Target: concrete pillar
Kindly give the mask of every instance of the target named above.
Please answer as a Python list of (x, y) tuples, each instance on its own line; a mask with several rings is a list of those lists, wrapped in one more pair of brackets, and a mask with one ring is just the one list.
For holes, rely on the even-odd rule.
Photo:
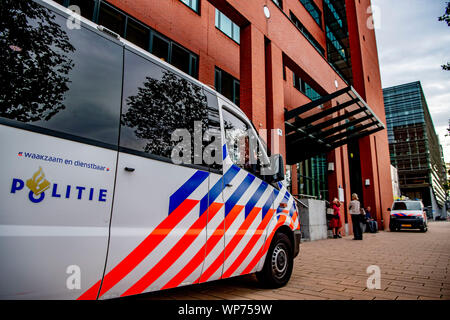
[(341, 203), (341, 212), (345, 212), (347, 221), (347, 227), (348, 229), (346, 233), (349, 235), (353, 234), (353, 228), (350, 214), (348, 209), (351, 199), (351, 189), (350, 174), (352, 174), (349, 169), (348, 150), (347, 145), (345, 145), (340, 148), (341, 163), (342, 167), (341, 166), (343, 181), (343, 185), (341, 186), (344, 190), (344, 197), (345, 201), (342, 207)]
[(291, 180), (292, 188), (291, 192), (293, 195), (297, 195), (299, 194), (298, 185), (298, 171), (297, 165), (292, 165), (291, 168)]
[[(361, 171), (363, 196), (364, 202), (364, 207), (370, 206), (372, 210), (373, 219), (380, 220), (382, 213), (380, 205), (379, 193), (380, 195), (377, 168), (377, 162), (374, 143), (373, 136), (369, 136), (363, 138), (359, 140), (360, 156)], [(370, 185), (366, 187), (365, 182), (367, 180), (369, 180)]]
[(240, 41), (240, 98), (241, 108), (252, 121), (257, 129), (266, 128), (266, 113), (265, 74), (265, 59), (264, 34), (251, 24), (241, 28)]
[(341, 213), (342, 231), (341, 229), (342, 234), (352, 234), (352, 229), (351, 218), (348, 211), (348, 206), (351, 199), (350, 190), (350, 184), (347, 151), (345, 146), (336, 149), (328, 153), (327, 160), (329, 162), (333, 162), (335, 167), (333, 172), (328, 172), (328, 179), (329, 201), (331, 202), (335, 197), (339, 199), (339, 187), (344, 189), (344, 202), (341, 202), (340, 213)]
[[(274, 134), (269, 134), (269, 140), (268, 142), (272, 149), (272, 153), (286, 154), (285, 136), (284, 97), (283, 63), (282, 51), (270, 41), (266, 41), (265, 50), (266, 90), (267, 116), (267, 129)], [(273, 141), (274, 138), (278, 141)]]

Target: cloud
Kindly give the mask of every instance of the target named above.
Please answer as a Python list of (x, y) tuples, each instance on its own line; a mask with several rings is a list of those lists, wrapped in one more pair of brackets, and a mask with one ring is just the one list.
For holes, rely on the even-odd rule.
[(446, 162), (450, 162), (450, 137), (445, 137), (446, 130), (450, 116), (450, 71), (441, 70), (441, 65), (446, 64), (450, 59), (450, 28), (446, 23), (438, 21), (438, 17), (444, 13), (445, 1), (405, 0), (372, 0), (373, 6), (378, 8), (381, 28), (376, 30), (377, 43), (379, 54), (381, 74), (383, 87), (388, 87), (405, 83), (417, 81), (421, 82), (436, 132), (440, 137), (440, 141), (444, 148)]

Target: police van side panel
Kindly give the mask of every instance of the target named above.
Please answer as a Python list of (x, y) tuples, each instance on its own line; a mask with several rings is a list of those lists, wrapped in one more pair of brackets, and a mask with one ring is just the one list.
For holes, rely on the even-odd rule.
[(292, 196), (281, 182), (275, 183), (267, 183), (267, 177), (262, 176), (260, 164), (248, 166), (241, 160), (248, 157), (249, 143), (246, 139), (245, 149), (246, 154), (242, 156), (242, 146), (237, 142), (243, 137), (239, 137), (239, 132), (247, 132), (249, 136), (255, 138), (261, 158), (267, 157), (265, 151), (254, 128), (243, 112), (228, 101), (219, 97), (219, 102), (221, 109), (223, 132), (226, 148), (224, 164), (224, 173), (238, 167), (241, 174), (241, 181), (232, 181), (228, 187), (224, 188), (224, 199), (231, 199), (241, 194), (239, 190), (246, 183), (247, 185), (238, 204), (242, 204), (242, 210), (232, 225), (227, 227), (225, 234), (225, 259), (222, 278), (252, 273), (261, 271), (265, 265), (267, 253), (274, 237), (281, 230), (291, 238), (292, 250), (295, 244), (293, 233), (300, 228), (297, 209)]
[[(104, 299), (125, 296), (209, 281), (247, 273), (254, 272), (262, 256), (267, 226), (272, 219), (276, 197), (275, 188), (232, 162), (223, 128), (224, 124), (220, 120), (218, 100), (215, 94), (193, 82), (150, 57), (134, 49), (126, 47), (124, 63), (124, 84), (121, 122), (120, 149), (107, 264), (103, 281), (97, 280), (78, 299), (95, 299), (101, 282), (99, 298)], [(178, 128), (187, 128), (193, 139), (192, 166), (173, 164), (171, 133)], [(195, 166), (197, 134), (200, 134), (200, 155), (205, 156), (206, 148), (215, 148), (215, 162), (206, 164), (204, 158)], [(205, 129), (211, 130), (217, 134), (213, 140), (208, 138)], [(194, 126), (199, 119), (203, 123), (198, 132)], [(249, 127), (247, 119), (243, 115), (240, 121), (245, 121)], [(229, 109), (237, 108), (230, 105)]]
[[(140, 51), (126, 46), (124, 61), (124, 83), (121, 122), (120, 147), (108, 259), (99, 298), (103, 299), (131, 295), (194, 283), (201, 276), (207, 239), (210, 232), (208, 223), (215, 217), (214, 223), (223, 216), (222, 183), (217, 177), (221, 174), (221, 159), (214, 164), (207, 164), (203, 159), (203, 151), (208, 141), (204, 141), (206, 129), (215, 129), (219, 134), (216, 143), (220, 152), (221, 144), (218, 108), (213, 105), (216, 97), (168, 66), (159, 62)], [(97, 288), (95, 285), (78, 297), (84, 299), (94, 299)], [(184, 141), (186, 148), (181, 152), (173, 153), (179, 143)], [(181, 129), (180, 138), (173, 139), (173, 133)], [(180, 166), (177, 162), (177, 155), (182, 157)], [(216, 247), (221, 248), (222, 244), (219, 240)]]
[[(2, 259), (0, 280), (5, 284), (0, 291), (0, 298), (53, 298), (102, 299), (129, 295), (219, 279), (262, 270), (276, 232), (282, 230), (288, 234), (299, 227), (296, 208), (292, 197), (280, 182), (277, 187), (264, 181), (259, 172), (238, 162), (226, 129), (253, 129), (242, 111), (201, 85), (139, 49), (103, 36), (88, 24), (75, 29), (67, 28), (66, 17), (51, 14), (30, 2), (28, 12), (49, 23), (54, 28), (41, 47), (34, 47), (30, 59), (34, 59), (43, 51), (55, 59), (44, 59), (38, 69), (47, 71), (49, 78), (27, 74), (16, 82), (12, 80), (21, 72), (2, 70), (2, 76), (11, 82), (4, 99), (0, 117), (1, 145), (5, 153), (5, 165), (0, 168), (0, 175), (5, 178), (0, 215), (0, 235), (5, 239), (0, 247)], [(14, 65), (29, 49), (17, 39), (13, 39), (6, 65)], [(184, 164), (174, 164), (174, 152), (180, 145), (187, 148), (182, 152)], [(204, 160), (205, 152), (212, 149), (214, 162)], [(184, 129), (174, 142), (172, 134), (176, 129)], [(208, 130), (216, 133), (215, 138), (208, 137)], [(186, 160), (185, 152), (188, 148), (192, 151)]]
[(254, 139), (257, 136), (247, 118), (230, 103), (226, 100), (219, 98), (221, 109), (223, 132), (226, 143), (226, 155), (224, 163), (224, 172), (238, 170), (238, 177), (229, 183), (224, 190), (224, 198), (229, 200), (225, 203), (231, 202), (235, 206), (227, 208), (227, 220), (231, 221), (226, 227), (225, 238), (225, 259), (223, 269), (223, 278), (250, 273), (259, 260), (259, 253), (265, 240), (265, 234), (274, 212), (274, 204), (277, 190), (254, 172), (246, 163), (250, 156), (249, 137), (253, 134)]
[[(84, 25), (77, 29), (67, 29), (66, 17), (34, 2), (12, 2), (1, 10), (17, 10), (14, 14), (10, 13), (9, 25), (10, 31), (5, 37), (8, 46), (2, 46), (2, 92), (0, 102), (0, 142), (1, 154), (0, 177), (0, 299), (76, 299), (83, 288), (102, 277), (106, 256), (116, 168), (119, 129), (123, 50), (121, 45), (96, 33), (94, 29)], [(37, 25), (40, 20), (47, 29)], [(20, 20), (25, 15), (28, 20)]]

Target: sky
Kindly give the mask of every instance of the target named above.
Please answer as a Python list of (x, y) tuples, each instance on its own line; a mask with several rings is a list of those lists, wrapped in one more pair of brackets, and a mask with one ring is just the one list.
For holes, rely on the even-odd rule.
[(450, 61), (450, 27), (444, 22), (438, 21), (438, 17), (444, 14), (447, 0), (372, 0), (379, 58), (383, 88), (416, 81), (421, 81), (428, 107), (437, 133), (444, 150), (445, 162), (450, 163), (450, 136), (446, 137), (450, 116), (450, 71), (444, 71), (440, 66)]

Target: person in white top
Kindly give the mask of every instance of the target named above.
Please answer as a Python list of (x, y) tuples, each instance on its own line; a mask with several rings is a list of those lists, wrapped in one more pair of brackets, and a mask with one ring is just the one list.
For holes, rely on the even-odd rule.
[(352, 220), (353, 230), (354, 236), (354, 240), (363, 240), (363, 236), (361, 226), (360, 224), (361, 220), (361, 211), (359, 199), (357, 194), (353, 192), (352, 196), (352, 200), (349, 205), (349, 210)]

